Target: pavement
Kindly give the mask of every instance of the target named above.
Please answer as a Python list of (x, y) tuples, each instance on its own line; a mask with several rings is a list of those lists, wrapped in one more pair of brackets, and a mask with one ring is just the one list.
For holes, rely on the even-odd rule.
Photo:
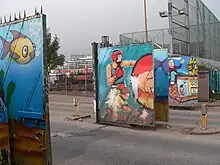
[(208, 135), (219, 134), (220, 132), (220, 128), (211, 127), (211, 128), (202, 129), (199, 127), (194, 128), (192, 131), (190, 131), (191, 136), (192, 135)]
[[(73, 98), (77, 98), (81, 101), (79, 102), (86, 103), (92, 103), (94, 98), (90, 96), (86, 97), (87, 96), (80, 96), (76, 94), (79, 94), (75, 92), (75, 95), (71, 96), (73, 95), (61, 95), (51, 94), (50, 93), (49, 98), (51, 101), (62, 102), (72, 102), (73, 100)], [(205, 104), (209, 107), (220, 107), (220, 100), (217, 100), (213, 102), (200, 102), (200, 104), (206, 103)], [(89, 95), (91, 95), (90, 93)]]
[(205, 136), (207, 135), (201, 136), (187, 135), (171, 130), (144, 131), (118, 127), (106, 126), (94, 124), (87, 122), (76, 122), (64, 121), (55, 114), (55, 110), (52, 110), (51, 115), (51, 130), (53, 165), (219, 165), (220, 163), (219, 151), (220, 143), (219, 144), (220, 137), (219, 135)]
[(217, 100), (213, 102), (200, 102), (200, 104), (206, 103), (205, 104), (209, 107), (220, 107), (220, 100)]
[[(71, 101), (63, 101), (50, 100), (50, 112), (51, 134), (52, 142), (53, 164), (56, 165), (219, 165), (220, 163), (219, 151), (220, 145), (220, 134), (212, 135), (204, 135), (202, 136), (186, 134), (182, 130), (187, 129), (192, 130), (200, 120), (200, 111), (175, 110), (170, 110), (169, 123), (167, 123), (173, 127), (163, 128), (159, 128), (155, 131), (151, 130), (141, 130), (94, 124), (92, 118), (83, 120), (82, 122), (65, 120), (67, 119), (65, 118), (73, 115), (73, 105)], [(220, 115), (218, 107), (209, 107), (208, 116), (208, 128), (220, 128)], [(81, 102), (79, 109), (81, 115), (89, 114), (93, 116), (93, 109), (92, 100), (90, 97), (90, 101)], [(85, 100), (82, 96), (81, 100)]]
[[(169, 113), (169, 120), (168, 124), (172, 126), (183, 128), (186, 127), (196, 127), (196, 124), (200, 122), (201, 118), (201, 116), (200, 111), (177, 110), (170, 110)], [(71, 117), (74, 113), (74, 108), (73, 103), (69, 102), (58, 102), (50, 101), (50, 112), (57, 115), (57, 117), (62, 118), (63, 121), (67, 117)], [(217, 107), (208, 107), (208, 114), (207, 119), (208, 123), (208, 127), (219, 127), (220, 129), (220, 115), (219, 108)], [(93, 118), (93, 106), (92, 102), (88, 103), (81, 103), (79, 106), (79, 111), (80, 115), (91, 115)]]
[(93, 103), (93, 97), (79, 96), (77, 94), (77, 96), (61, 95), (51, 95), (53, 94), (49, 95), (49, 100), (53, 102), (60, 102), (73, 103), (73, 99), (76, 98), (81, 102), (79, 103)]

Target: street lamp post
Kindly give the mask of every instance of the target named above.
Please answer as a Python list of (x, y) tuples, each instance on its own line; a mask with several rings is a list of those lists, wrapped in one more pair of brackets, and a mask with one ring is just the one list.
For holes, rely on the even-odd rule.
[(170, 56), (173, 56), (173, 50), (174, 40), (173, 25), (173, 16), (176, 16), (186, 15), (185, 11), (183, 10), (185, 9), (181, 9), (175, 8), (175, 10), (179, 11), (177, 12), (179, 13), (174, 15), (173, 12), (173, 8), (174, 8), (172, 4), (172, 0), (169, 0), (168, 3), (168, 13), (167, 11), (159, 12), (159, 14), (161, 18), (167, 18), (168, 16), (169, 24), (169, 32), (171, 36), (170, 51)]
[(147, 21), (147, 0), (144, 0), (144, 16), (145, 28), (146, 42), (148, 42), (148, 34)]

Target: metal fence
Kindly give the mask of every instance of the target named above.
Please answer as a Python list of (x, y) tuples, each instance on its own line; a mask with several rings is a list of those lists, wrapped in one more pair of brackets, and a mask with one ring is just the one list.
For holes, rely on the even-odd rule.
[[(168, 48), (169, 46), (170, 41), (171, 43), (171, 37), (169, 33), (169, 29), (161, 29), (157, 30), (149, 30), (148, 33), (148, 40), (155, 44), (156, 48), (158, 44), (159, 47)], [(131, 33), (121, 34), (119, 36), (120, 44), (123, 45), (127, 45), (131, 44), (140, 43), (146, 42), (146, 33), (145, 31), (141, 31), (139, 32), (135, 32)]]
[(190, 0), (190, 5), (189, 3), (190, 11), (190, 24), (193, 25), (197, 25), (191, 29), (191, 33), (194, 33), (195, 35), (191, 40), (197, 41), (198, 45), (197, 46), (197, 55), (201, 57), (207, 58), (215, 60), (220, 60), (220, 57), (219, 53), (220, 49), (219, 44), (220, 46), (220, 23), (219, 21), (211, 11), (205, 6), (201, 0)]
[[(219, 56), (220, 48), (220, 23), (218, 19), (214, 15), (200, 0), (190, 0), (188, 4), (189, 13), (189, 17), (179, 16), (174, 16), (173, 20), (177, 21), (183, 25), (189, 26), (189, 31), (185, 27), (177, 26), (172, 27), (173, 34), (175, 38), (181, 38), (187, 41), (187, 37), (189, 37), (189, 55), (194, 55), (198, 57), (216, 60), (220, 61), (220, 54)], [(149, 40), (157, 47), (156, 45), (160, 45), (161, 47), (169, 49), (172, 42), (172, 36), (170, 33), (169, 27), (168, 29), (150, 30), (148, 32)], [(146, 36), (144, 31), (140, 32), (136, 32), (124, 34), (120, 34), (120, 43), (123, 44), (138, 43), (145, 42), (145, 36)], [(176, 54), (181, 54), (185, 55), (187, 51), (186, 43), (176, 40), (173, 44), (173, 52)], [(174, 6), (180, 9), (187, 10), (186, 0), (172, 0), (173, 6)], [(189, 25), (187, 25), (187, 20), (185, 19), (189, 19)], [(173, 14), (176, 15), (175, 11)]]

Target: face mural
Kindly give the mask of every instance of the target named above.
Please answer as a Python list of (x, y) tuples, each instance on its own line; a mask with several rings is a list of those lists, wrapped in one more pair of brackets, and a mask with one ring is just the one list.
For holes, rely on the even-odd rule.
[[(47, 106), (46, 106), (48, 98), (47, 93), (45, 88), (46, 84), (46, 74), (47, 72), (44, 67), (46, 64), (44, 51), (45, 30), (46, 15), (39, 14), (23, 19), (17, 20), (13, 22), (0, 25), (0, 95), (1, 107), (0, 112), (0, 164), (11, 164), (7, 162), (18, 165), (29, 164), (43, 165), (44, 164), (49, 164), (48, 162), (50, 158), (50, 148), (49, 143), (50, 139), (49, 124), (49, 114)], [(9, 139), (9, 134), (11, 135)]]
[(100, 113), (100, 119), (103, 121), (116, 122), (120, 122), (132, 124), (150, 125), (154, 125), (154, 109), (153, 111), (154, 103), (154, 71), (153, 67), (152, 44), (144, 44), (142, 45), (135, 45), (118, 47), (104, 48), (99, 49), (98, 63), (99, 78), (99, 91)]
[(169, 59), (169, 97), (169, 102), (170, 106), (179, 106), (194, 107), (198, 106), (198, 67), (197, 58), (190, 56), (184, 56), (180, 57), (173, 57)]

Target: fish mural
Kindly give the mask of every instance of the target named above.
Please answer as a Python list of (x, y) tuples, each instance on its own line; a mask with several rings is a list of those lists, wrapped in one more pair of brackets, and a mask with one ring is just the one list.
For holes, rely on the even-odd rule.
[(0, 26), (0, 73), (0, 104), (2, 108), (0, 111), (0, 165), (6, 164), (10, 165), (11, 164), (22, 165), (27, 164), (44, 165), (51, 165), (51, 157), (49, 120), (48, 97), (46, 85), (47, 87), (47, 66), (45, 40), (46, 42), (46, 15), (40, 14), (36, 15), (30, 16), (24, 19), (20, 19)]
[(2, 41), (3, 45), (3, 53), (1, 59), (2, 61), (8, 55), (16, 62), (20, 64), (27, 64), (32, 60), (35, 58), (35, 45), (30, 39), (30, 38), (23, 34), (15, 30), (10, 30), (13, 36), (13, 40), (9, 42), (9, 41), (0, 36), (0, 40)]

